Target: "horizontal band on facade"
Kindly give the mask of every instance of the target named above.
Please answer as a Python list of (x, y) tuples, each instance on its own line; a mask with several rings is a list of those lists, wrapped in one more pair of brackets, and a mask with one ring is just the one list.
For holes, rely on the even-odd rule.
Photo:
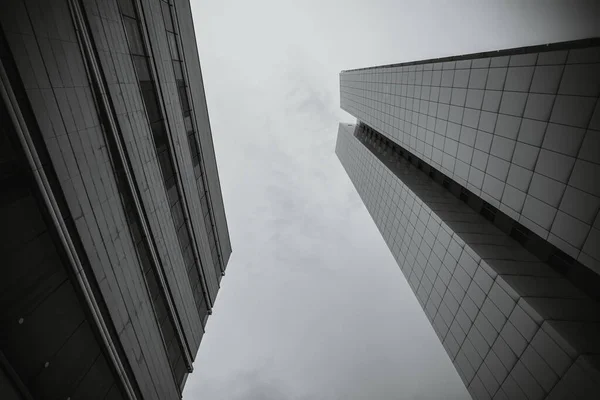
[(382, 148), (386, 148), (393, 157), (401, 157), (413, 165), (466, 204), (472, 209), (513, 239), (528, 251), (547, 264), (554, 270), (566, 278), (573, 284), (593, 299), (600, 301), (600, 294), (597, 290), (600, 286), (600, 276), (552, 244), (524, 226), (494, 206), (477, 196), (465, 187), (442, 172), (363, 122), (359, 122), (354, 135), (376, 156), (384, 163), (391, 161), (385, 159), (383, 152), (377, 151), (377, 147), (368, 144), (356, 135), (360, 130), (376, 136), (375, 140), (382, 141)]
[(380, 69), (427, 64), (430, 63), (436, 63), (468, 60), (491, 57), (498, 57), (539, 52), (544, 52), (566, 50), (596, 46), (600, 45), (600, 38), (595, 37), (578, 40), (528, 46), (493, 51), (489, 51), (474, 53), (463, 55), (434, 58), (422, 60), (398, 63), (376, 66), (352, 69), (346, 70), (342, 70), (341, 73), (348, 72), (363, 71), (376, 69)]

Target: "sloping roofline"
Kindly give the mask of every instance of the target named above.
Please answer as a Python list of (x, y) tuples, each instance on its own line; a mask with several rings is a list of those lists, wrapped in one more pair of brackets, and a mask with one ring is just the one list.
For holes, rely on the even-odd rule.
[(358, 71), (417, 65), (438, 62), (458, 61), (490, 57), (494, 57), (539, 52), (543, 52), (572, 49), (600, 46), (600, 37), (589, 38), (570, 41), (551, 43), (506, 49), (467, 54), (465, 55), (452, 56), (415, 61), (368, 67), (347, 70), (343, 70), (339, 73)]

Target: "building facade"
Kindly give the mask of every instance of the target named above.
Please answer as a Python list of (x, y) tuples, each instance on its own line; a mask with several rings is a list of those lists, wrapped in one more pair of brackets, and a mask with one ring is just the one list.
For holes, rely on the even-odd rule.
[(340, 124), (336, 152), (468, 390), (475, 399), (592, 399), (600, 397), (600, 214), (600, 41), (593, 39), (346, 71), (340, 73), (341, 107), (358, 119), (357, 124)]
[(204, 333), (231, 251), (189, 0), (11, 0), (3, 2), (0, 17), (0, 235), (0, 258), (0, 399), (178, 399), (181, 394)]

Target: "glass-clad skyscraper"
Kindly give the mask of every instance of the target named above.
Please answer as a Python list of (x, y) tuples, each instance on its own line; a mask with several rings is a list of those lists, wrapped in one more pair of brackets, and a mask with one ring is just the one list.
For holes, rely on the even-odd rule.
[(600, 149), (600, 40), (584, 40), (345, 71), (340, 74), (341, 107), (357, 118), (357, 124), (340, 124), (336, 148), (337, 154), (467, 388), (475, 399), (597, 399), (600, 395)]
[(189, 0), (8, 0), (1, 3), (0, 20), (0, 399), (179, 399), (204, 333), (231, 251)]

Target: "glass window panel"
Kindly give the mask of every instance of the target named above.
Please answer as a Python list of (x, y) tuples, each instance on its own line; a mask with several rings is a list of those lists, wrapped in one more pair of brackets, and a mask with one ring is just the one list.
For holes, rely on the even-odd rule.
[(158, 122), (161, 118), (160, 111), (155, 89), (150, 81), (139, 82), (142, 89), (142, 94), (150, 123)]
[(167, 350), (169, 361), (170, 364), (173, 370), (174, 373), (175, 371), (177, 361), (181, 356), (181, 352), (178, 345), (176, 340), (174, 338), (167, 342)]
[(165, 28), (169, 31), (173, 32), (174, 31), (173, 26), (170, 7), (167, 3), (161, 2), (162, 11), (163, 15), (163, 19), (165, 24)]
[(130, 196), (122, 191), (124, 183), (123, 183), (121, 178), (117, 177), (122, 173), (115, 171), (115, 176), (117, 183), (117, 187), (119, 191), (121, 202), (124, 208), (125, 214), (125, 219), (128, 225), (131, 225), (136, 223), (135, 215), (136, 215), (133, 209), (132, 201)]
[(183, 222), (183, 218), (180, 206), (180, 204), (179, 199), (171, 208), (172, 217), (174, 221), (175, 227), (176, 229), (180, 227), (181, 226)]
[(165, 182), (174, 176), (173, 168), (170, 156), (166, 150), (159, 154), (159, 160), (163, 177)]
[(179, 239), (181, 247), (185, 249), (189, 245), (190, 241), (189, 235), (187, 229), (186, 224), (181, 224), (177, 232), (177, 235)]
[(180, 60), (178, 48), (177, 43), (177, 35), (171, 32), (167, 32), (168, 39), (171, 55), (172, 60)]
[(138, 79), (140, 81), (149, 81), (151, 80), (148, 63), (147, 58), (148, 57), (136, 55), (132, 55), (134, 66), (137, 73)]
[(166, 150), (166, 134), (164, 125), (162, 120), (157, 121), (151, 124), (151, 128), (155, 145), (157, 151), (162, 152)]
[(203, 191), (207, 190), (205, 188), (205, 184), (203, 175), (201, 173), (200, 178), (201, 190)]
[(188, 135), (188, 142), (192, 158), (198, 158), (199, 154), (199, 153), (196, 141), (194, 135), (192, 134), (193, 135)]
[(165, 326), (165, 323), (168, 322), (167, 314), (168, 314), (165, 302), (164, 303), (163, 297), (158, 294), (157, 294), (154, 302), (157, 321), (161, 327)]
[(186, 111), (190, 110), (186, 87), (184, 85), (183, 87), (179, 87), (179, 93), (182, 111)]
[(196, 289), (196, 293), (198, 293), (199, 297), (198, 308), (201, 315), (202, 317), (206, 314), (208, 310), (206, 304), (203, 294), (202, 287), (200, 284)]
[(175, 223), (175, 227), (178, 228), (183, 225), (184, 221), (183, 213), (180, 202), (178, 202), (171, 208), (173, 218)]
[[(195, 301), (197, 305), (201, 302), (203, 297), (202, 292), (200, 288), (198, 288), (194, 293), (194, 295)], [(204, 319), (207, 313), (203, 306), (197, 306), (198, 312), (204, 326)]]
[(159, 152), (157, 157), (158, 159), (159, 165), (161, 169), (161, 172), (164, 174), (165, 169), (169, 162), (168, 161), (168, 154), (166, 150)]
[(171, 322), (168, 318), (164, 321), (163, 326), (163, 339), (165, 339), (165, 344), (166, 342), (167, 346), (172, 343), (173, 343), (173, 339), (175, 339), (175, 329), (173, 329), (173, 324), (169, 323)]
[[(164, 325), (163, 332), (163, 336), (166, 343), (168, 344), (172, 342), (174, 337), (175, 333), (174, 329), (171, 323), (165, 323)], [(170, 322), (170, 319), (166, 321)]]
[(137, 247), (141, 265), (143, 270), (144, 274), (146, 274), (152, 269), (152, 265), (149, 258), (149, 254), (144, 244), (140, 243)]
[(141, 241), (142, 237), (140, 230), (140, 229), (137, 223), (132, 221), (129, 225), (134, 244), (138, 244)]
[(189, 265), (193, 263), (193, 252), (191, 246), (184, 251), (184, 252), (183, 256), (185, 265)]
[(194, 168), (199, 162), (199, 156), (197, 150), (195, 153), (193, 148), (190, 149), (190, 150), (192, 153), (192, 161)]
[(194, 287), (193, 292), (196, 302), (199, 314), (203, 317), (204, 311), (204, 303), (203, 292), (200, 284), (198, 284), (198, 285)]
[[(189, 240), (188, 238), (188, 243), (185, 248), (184, 253), (184, 265), (186, 266), (186, 270), (191, 268), (192, 267), (196, 268), (195, 267), (195, 262), (192, 256), (191, 260), (187, 260), (185, 257), (185, 252), (186, 254), (187, 250), (191, 248), (191, 243), (190, 245)], [(189, 273), (188, 276), (189, 278)]]
[(200, 285), (200, 282), (199, 281), (195, 281), (191, 283), (191, 285), (193, 293), (195, 293)]
[(202, 288), (200, 284), (199, 284), (193, 289), (193, 293), (197, 307), (197, 310), (200, 317), (203, 320), (204, 316), (207, 312), (204, 300), (204, 297)]
[(135, 13), (135, 9), (132, 0), (119, 0), (118, 2), (121, 13), (134, 18), (136, 17)]
[(192, 158), (192, 162), (194, 167), (199, 164), (199, 156), (197, 152)]
[(175, 77), (178, 82), (181, 80), (183, 80), (183, 76), (182, 63), (181, 61), (173, 61), (173, 66)]
[(197, 268), (194, 268), (190, 271), (189, 276), (191, 283), (192, 286), (195, 287), (200, 284), (200, 279), (199, 274)]
[(183, 358), (180, 358), (177, 362), (176, 366), (175, 367), (175, 375), (179, 385), (181, 389), (182, 388), (185, 382), (187, 375), (187, 369), (184, 362)]
[(208, 212), (208, 204), (207, 200), (206, 195), (203, 195), (201, 199), (201, 206), (203, 213), (203, 215), (206, 215)]
[(159, 292), (158, 284), (156, 280), (155, 274), (152, 272), (146, 274), (146, 281), (148, 286), (149, 292), (151, 298), (154, 299), (158, 296)]
[(174, 176), (169, 177), (171, 178), (166, 179), (165, 184), (167, 190), (171, 188), (172, 187), (174, 187), (176, 183), (175, 178)]
[(178, 199), (179, 199), (179, 195), (176, 187), (173, 187), (168, 190), (167, 194), (169, 202), (169, 206), (173, 206)]
[(138, 22), (134, 19), (128, 17), (124, 17), (123, 19), (127, 33), (127, 37), (131, 54), (145, 55), (145, 53)]
[(188, 115), (184, 117), (184, 119), (185, 129), (188, 134), (193, 131), (193, 126), (192, 122), (191, 115)]

